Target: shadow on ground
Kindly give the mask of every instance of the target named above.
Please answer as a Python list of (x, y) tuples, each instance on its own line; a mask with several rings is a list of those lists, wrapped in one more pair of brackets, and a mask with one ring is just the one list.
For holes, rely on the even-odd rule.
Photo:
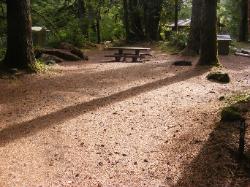
[(191, 163), (192, 164), (187, 165), (182, 174), (182, 176), (177, 183), (176, 186), (205, 186), (203, 187), (212, 186), (237, 186), (246, 187), (250, 185), (250, 143), (248, 138), (247, 150), (244, 159), (240, 162), (238, 158), (238, 152), (239, 130), (239, 123), (225, 123), (219, 122), (214, 130), (210, 135), (208, 140), (202, 148), (198, 155)]
[(104, 107), (113, 103), (119, 102), (146, 92), (160, 88), (166, 86), (198, 76), (199, 76), (207, 72), (211, 68), (207, 67), (195, 67), (194, 69), (184, 72), (182, 72), (174, 76), (159, 80), (149, 83), (135, 87), (110, 95), (106, 97), (95, 99), (91, 101), (83, 103), (68, 107), (46, 115), (37, 118), (30, 121), (25, 122), (17, 124), (14, 124), (0, 131), (0, 146), (4, 146), (7, 143), (20, 138), (29, 136), (43, 129), (47, 128), (51, 126), (60, 124), (67, 120), (74, 118), (87, 112), (96, 110), (102, 107)]

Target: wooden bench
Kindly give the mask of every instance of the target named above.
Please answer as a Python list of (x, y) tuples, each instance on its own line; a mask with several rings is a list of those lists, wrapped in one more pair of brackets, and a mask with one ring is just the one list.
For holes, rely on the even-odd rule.
[[(133, 63), (138, 61), (138, 59), (142, 59), (146, 57), (144, 56), (151, 55), (147, 52), (148, 53), (141, 53), (141, 51), (147, 51), (151, 50), (150, 48), (134, 47), (111, 47), (107, 49), (110, 50), (115, 50), (117, 51), (113, 54), (111, 55), (107, 55), (104, 57), (114, 57), (116, 61), (120, 61), (123, 57), (123, 61), (126, 61), (127, 58), (131, 58)], [(118, 49), (118, 54), (117, 52)], [(127, 52), (124, 52), (125, 51)]]

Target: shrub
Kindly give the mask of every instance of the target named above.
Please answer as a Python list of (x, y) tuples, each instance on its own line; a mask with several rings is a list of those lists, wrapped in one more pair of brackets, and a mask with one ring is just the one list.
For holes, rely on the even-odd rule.
[(77, 21), (73, 21), (69, 23), (69, 24), (62, 28), (58, 30), (56, 34), (49, 36), (48, 41), (48, 45), (52, 47), (57, 47), (61, 44), (59, 43), (65, 42), (73, 44), (74, 46), (81, 47), (86, 43), (86, 39), (84, 35), (83, 35), (78, 22)]
[(181, 49), (184, 49), (186, 47), (188, 39), (188, 33), (184, 31), (179, 31), (181, 32), (172, 32), (170, 37), (169, 39), (170, 45), (173, 45)]

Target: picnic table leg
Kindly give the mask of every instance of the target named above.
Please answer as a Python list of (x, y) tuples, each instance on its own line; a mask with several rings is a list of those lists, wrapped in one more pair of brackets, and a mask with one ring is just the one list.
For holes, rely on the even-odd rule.
[(135, 50), (135, 54), (137, 57), (133, 57), (132, 60), (133, 62), (137, 62), (138, 57), (139, 57), (140, 51), (141, 50)]
[[(118, 54), (122, 56), (123, 52), (122, 48), (121, 50), (120, 48), (118, 51)], [(115, 57), (116, 61), (120, 61), (121, 59), (121, 57)]]

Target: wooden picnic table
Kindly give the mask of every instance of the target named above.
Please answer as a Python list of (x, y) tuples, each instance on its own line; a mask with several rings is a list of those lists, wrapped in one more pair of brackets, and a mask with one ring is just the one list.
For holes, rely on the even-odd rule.
[[(107, 55), (104, 57), (115, 57), (116, 62), (117, 61), (120, 61), (123, 57), (125, 62), (126, 58), (132, 58), (133, 63), (134, 62), (137, 62), (138, 60), (143, 58), (147, 55), (151, 55), (147, 52), (151, 50), (150, 48), (136, 47), (111, 47), (107, 49), (110, 50), (115, 50), (116, 52), (112, 55)], [(141, 51), (146, 51), (146, 53), (141, 53)]]

